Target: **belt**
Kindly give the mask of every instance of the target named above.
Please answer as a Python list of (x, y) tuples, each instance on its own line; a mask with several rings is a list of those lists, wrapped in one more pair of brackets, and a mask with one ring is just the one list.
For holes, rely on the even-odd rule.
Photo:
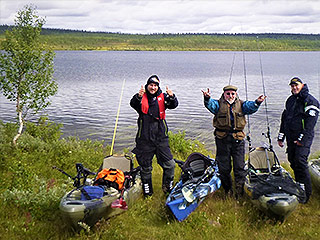
[(234, 133), (241, 132), (244, 130), (230, 130), (220, 129), (216, 128), (216, 131), (224, 132), (229, 133)]

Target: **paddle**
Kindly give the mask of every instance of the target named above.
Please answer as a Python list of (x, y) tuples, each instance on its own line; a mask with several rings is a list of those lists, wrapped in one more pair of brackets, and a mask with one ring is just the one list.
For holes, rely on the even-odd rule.
[(192, 184), (193, 183), (188, 184), (183, 187), (182, 188), (182, 193), (187, 202), (192, 202), (196, 199), (196, 195), (195, 197), (194, 192), (199, 185), (209, 176), (214, 172), (214, 168), (211, 166), (209, 166), (205, 171), (203, 175), (196, 183)]

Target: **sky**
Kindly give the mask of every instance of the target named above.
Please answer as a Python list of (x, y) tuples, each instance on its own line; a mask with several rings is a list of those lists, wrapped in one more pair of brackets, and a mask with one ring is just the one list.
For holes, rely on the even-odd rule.
[(149, 34), (154, 33), (291, 33), (320, 34), (320, 0), (314, 0), (192, 0), (171, 0), (165, 1), (155, 0), (65, 0), (0, 0), (0, 24), (13, 25), (17, 11), (23, 9), (25, 5), (32, 4), (36, 6), (38, 15), (46, 19), (45, 28), (57, 28), (78, 30), (112, 32)]

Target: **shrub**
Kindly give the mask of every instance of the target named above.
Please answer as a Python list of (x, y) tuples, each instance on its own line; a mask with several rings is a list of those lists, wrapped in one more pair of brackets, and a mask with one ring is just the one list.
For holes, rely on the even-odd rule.
[(209, 151), (205, 149), (204, 144), (200, 143), (198, 140), (194, 140), (186, 139), (185, 132), (183, 131), (184, 132), (179, 132), (175, 134), (171, 132), (169, 132), (169, 142), (172, 153), (176, 159), (183, 160), (184, 160), (193, 152), (199, 152), (205, 155), (211, 155)]
[(61, 130), (62, 124), (57, 124), (49, 120), (47, 116), (41, 116), (37, 122), (36, 124), (29, 122), (26, 123), (26, 133), (36, 138), (40, 138), (42, 141), (47, 142), (51, 142), (59, 140), (62, 134)]

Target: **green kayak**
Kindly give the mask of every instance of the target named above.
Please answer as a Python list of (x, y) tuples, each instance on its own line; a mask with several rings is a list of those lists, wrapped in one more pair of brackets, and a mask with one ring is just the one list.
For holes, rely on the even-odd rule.
[[(113, 187), (105, 186), (97, 186), (93, 184), (95, 178), (91, 179), (87, 177), (94, 174), (80, 164), (76, 165), (78, 173), (77, 177), (73, 178), (76, 182), (74, 184), (75, 188), (63, 196), (60, 203), (60, 209), (66, 223), (76, 229), (79, 229), (83, 225), (93, 226), (98, 221), (102, 218), (108, 218), (122, 213), (127, 210), (142, 193), (141, 181), (139, 168), (132, 169), (132, 160), (122, 156), (109, 156), (104, 159), (103, 163), (98, 172), (102, 169), (107, 168), (115, 168), (123, 171), (126, 178), (123, 189), (119, 190)], [(82, 179), (82, 185), (80, 182)]]
[(249, 152), (249, 160), (247, 164), (247, 174), (244, 189), (253, 204), (254, 204), (267, 215), (280, 220), (286, 219), (296, 208), (299, 202), (303, 202), (305, 199), (305, 195), (300, 185), (296, 183), (290, 175), (280, 164), (278, 159), (273, 150), (266, 147), (258, 147)]
[(316, 188), (320, 189), (320, 158), (318, 159), (313, 159), (309, 161), (309, 170), (312, 182)]

